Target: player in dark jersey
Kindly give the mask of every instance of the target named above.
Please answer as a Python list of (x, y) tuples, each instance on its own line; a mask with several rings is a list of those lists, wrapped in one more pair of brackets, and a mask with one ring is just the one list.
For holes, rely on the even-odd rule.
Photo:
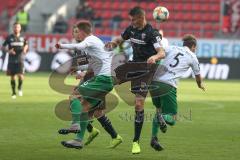
[(11, 34), (8, 36), (3, 44), (3, 51), (8, 52), (9, 56), (8, 64), (7, 69), (7, 75), (11, 76), (11, 82), (12, 94), (12, 98), (15, 99), (16, 97), (16, 86), (15, 77), (17, 74), (18, 78), (18, 90), (19, 96), (22, 96), (23, 94), (22, 90), (23, 78), (24, 80), (23, 71), (24, 68), (23, 63), (23, 54), (25, 54), (27, 53), (28, 45), (26, 40), (21, 34), (21, 25), (18, 23), (14, 23), (13, 28), (13, 34)]
[[(109, 49), (113, 49), (123, 41), (126, 40), (130, 40), (133, 50), (133, 62), (135, 63), (144, 62), (150, 64), (154, 64), (158, 60), (164, 58), (165, 54), (163, 49), (160, 44), (161, 40), (161, 36), (157, 30), (153, 28), (150, 24), (147, 23), (145, 15), (145, 11), (139, 7), (135, 7), (129, 11), (129, 17), (130, 15), (131, 24), (121, 35), (121, 36), (106, 44), (105, 47)], [(144, 104), (145, 98), (147, 94), (146, 89), (146, 80), (139, 79), (137, 80), (131, 81), (131, 90), (135, 95), (135, 135), (133, 141), (132, 153), (135, 154), (140, 153), (140, 148), (139, 141), (142, 128), (144, 119)], [(166, 124), (162, 118), (161, 124), (166, 128)], [(150, 76), (147, 81), (152, 79)]]

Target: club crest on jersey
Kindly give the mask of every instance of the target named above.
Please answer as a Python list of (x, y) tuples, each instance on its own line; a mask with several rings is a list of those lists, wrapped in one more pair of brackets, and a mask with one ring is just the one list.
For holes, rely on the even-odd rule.
[(145, 33), (142, 33), (141, 37), (143, 38), (141, 39), (145, 39), (146, 35)]

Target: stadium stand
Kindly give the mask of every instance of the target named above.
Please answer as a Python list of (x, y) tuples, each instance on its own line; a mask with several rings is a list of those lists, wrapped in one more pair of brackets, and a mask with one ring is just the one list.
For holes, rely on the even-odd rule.
[(24, 0), (20, 1), (16, 0), (10, 0), (6, 1), (1, 1), (0, 10), (1, 23), (0, 24), (0, 31), (5, 31), (8, 25), (10, 17), (11, 17), (15, 14), (16, 14), (19, 9), (26, 4), (29, 0)]
[[(98, 34), (108, 35), (113, 33), (116, 34), (120, 33), (129, 23), (128, 18), (128, 10), (134, 6), (140, 6), (146, 10), (147, 14), (147, 20), (155, 26), (155, 27), (163, 29), (167, 37), (173, 37), (180, 36), (185, 33), (193, 33), (200, 37), (204, 37), (209, 38), (214, 36), (220, 29), (221, 4), (221, 0), (210, 0), (212, 1), (204, 0), (198, 0), (192, 1), (193, 0), (176, 1), (178, 0), (158, 1), (160, 0), (146, 2), (148, 1), (124, 0), (95, 0), (97, 1), (87, 0), (89, 6), (94, 10), (95, 16), (101, 16), (103, 20), (104, 28), (95, 28), (95, 33)], [(152, 12), (154, 8), (159, 5), (167, 7), (170, 13), (170, 18), (168, 22), (159, 24), (154, 21), (152, 17)], [(120, 12), (123, 20), (117, 28), (112, 28), (109, 21), (112, 19), (115, 14)], [(75, 23), (78, 19), (73, 18), (68, 22), (71, 24)]]

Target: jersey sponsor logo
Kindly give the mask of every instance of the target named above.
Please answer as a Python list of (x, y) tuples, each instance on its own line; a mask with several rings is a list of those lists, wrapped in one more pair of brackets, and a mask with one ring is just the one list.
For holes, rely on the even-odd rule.
[(143, 41), (138, 39), (132, 38), (130, 38), (130, 41), (137, 44), (141, 44), (145, 45), (147, 43)]
[(141, 39), (145, 39), (146, 35), (145, 33), (142, 33), (141, 37), (143, 38)]
[(18, 39), (23, 42), (25, 40), (23, 39), (25, 38), (21, 37)]
[(22, 42), (11, 42), (11, 44), (10, 42), (11, 46), (24, 46), (24, 43)]

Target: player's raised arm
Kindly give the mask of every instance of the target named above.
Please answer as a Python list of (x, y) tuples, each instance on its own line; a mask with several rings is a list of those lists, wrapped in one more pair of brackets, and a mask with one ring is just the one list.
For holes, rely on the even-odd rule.
[(105, 45), (105, 47), (106, 49), (111, 50), (117, 47), (120, 43), (124, 41), (124, 39), (120, 36), (115, 38), (110, 42), (107, 42)]
[(161, 40), (162, 40), (161, 36), (158, 31), (154, 31), (156, 32), (153, 32), (151, 36), (151, 40), (155, 49), (157, 52), (156, 54), (148, 58), (147, 63), (153, 64), (154, 63), (159, 60), (164, 58), (165, 56), (165, 51), (163, 47), (161, 45)]
[(80, 50), (84, 49), (90, 45), (86, 42), (84, 41), (79, 43), (73, 44), (62, 44), (58, 43), (54, 46), (58, 49), (69, 49), (76, 50)]
[(152, 56), (148, 58), (147, 63), (154, 64), (152, 63), (157, 63), (155, 62), (161, 59), (165, 58), (165, 52), (163, 48), (164, 47), (158, 47), (160, 48), (156, 48), (157, 54)]

